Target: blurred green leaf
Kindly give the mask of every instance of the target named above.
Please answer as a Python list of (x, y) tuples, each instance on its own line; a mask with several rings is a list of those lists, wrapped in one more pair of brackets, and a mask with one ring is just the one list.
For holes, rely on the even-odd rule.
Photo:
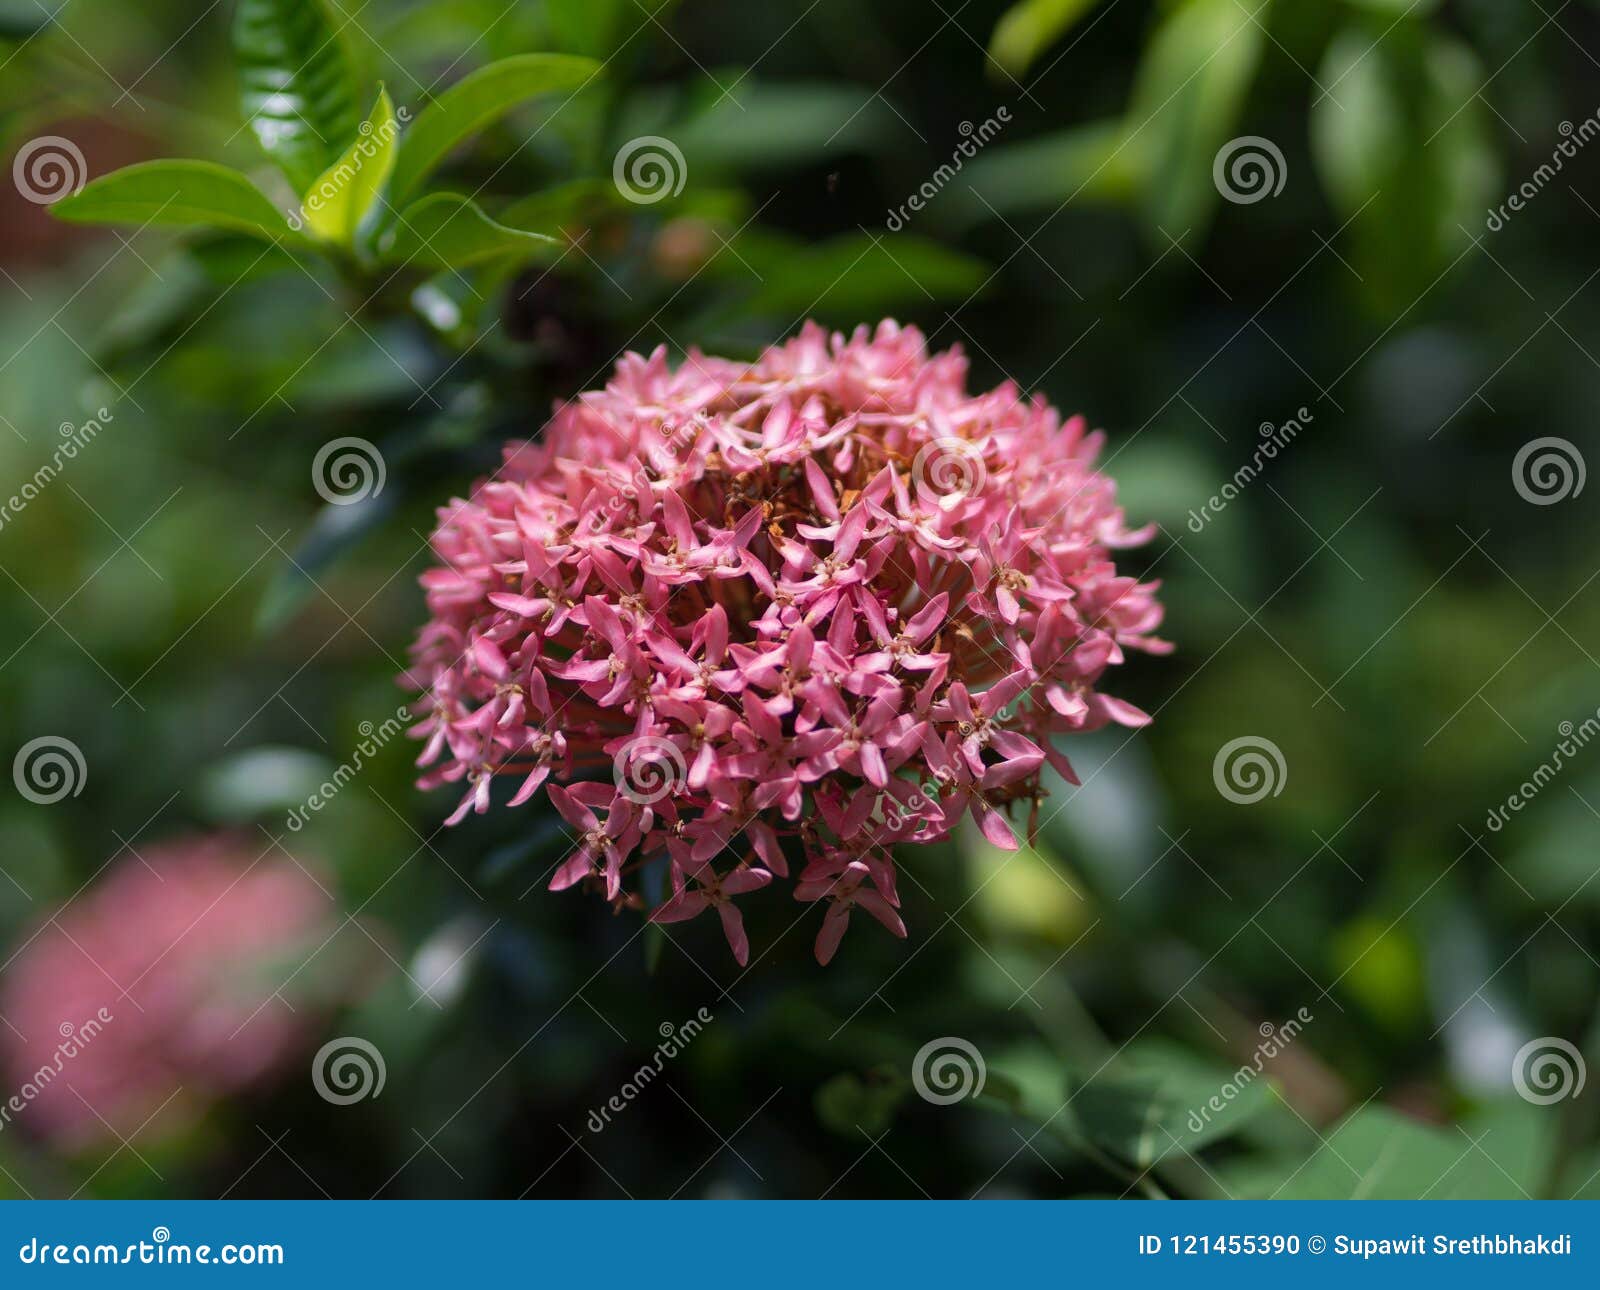
[(94, 179), (75, 194), (59, 200), (49, 209), (59, 218), (76, 223), (127, 223), (181, 227), (204, 227), (229, 229), (278, 242), (300, 242), (283, 215), (243, 174), (213, 163), (195, 160), (164, 160), (139, 163)]
[(492, 220), (473, 201), (455, 194), (431, 194), (401, 211), (387, 245), (381, 252), (381, 259), (388, 264), (424, 267), (432, 269), (459, 268), (503, 256), (527, 254), (556, 242), (548, 236), (506, 227)]
[(436, 97), (407, 128), (391, 183), (391, 201), (398, 205), (426, 178), (451, 149), (522, 102), (548, 92), (579, 88), (598, 74), (600, 65), (590, 58), (542, 53), (514, 56), (476, 70)]
[[(1477, 1146), (1460, 1131), (1447, 1131), (1427, 1126), (1381, 1106), (1369, 1106), (1353, 1113), (1329, 1131), (1311, 1156), (1282, 1162), (1282, 1182), (1271, 1194), (1280, 1199), (1524, 1199), (1528, 1193), (1497, 1161), (1526, 1153), (1512, 1150), (1511, 1134), (1530, 1132), (1528, 1120), (1520, 1118)], [(1493, 1142), (1494, 1154), (1485, 1150)]]
[(1231, 1136), (1271, 1104), (1270, 1081), (1267, 1074), (1212, 1068), (1165, 1041), (1132, 1044), (1114, 1061), (1084, 1081), (1071, 1086), (1064, 1123), (1069, 1137), (1074, 1134), (1142, 1170), (1174, 1154), (1192, 1153), (1208, 1143)]
[(936, 218), (948, 218), (957, 223), (977, 222), (994, 215), (1043, 206), (1056, 206), (1082, 198), (1089, 201), (1117, 202), (1127, 200), (1138, 192), (1141, 179), (1135, 152), (1124, 147), (1125, 137), (1122, 119), (1093, 122), (1044, 135), (1016, 144), (993, 147), (964, 167), (960, 182), (952, 185), (933, 208)]
[(1438, 8), (1440, 0), (1345, 0), (1349, 4), (1397, 19), (1403, 17), (1426, 17)]
[(1482, 114), (1474, 97), (1483, 77), (1477, 59), (1465, 45), (1408, 19), (1379, 42), (1368, 27), (1354, 24), (1334, 38), (1317, 75), (1329, 93), (1313, 105), (1311, 123), (1312, 151), (1323, 181), (1339, 212), (1353, 224), (1354, 257), (1370, 294), (1383, 308), (1403, 306), (1435, 277), (1444, 259), (1469, 243), (1469, 229), (1480, 222), (1495, 185), (1497, 169)]
[(1312, 105), (1310, 127), (1313, 154), (1324, 184), (1340, 211), (1351, 215), (1381, 191), (1393, 169), (1403, 163), (1407, 149), (1404, 104), (1385, 76), (1381, 58), (1367, 58), (1371, 50), (1365, 33), (1353, 27), (1336, 35), (1319, 70), (1319, 82), (1333, 90)]
[(1099, 4), (1101, 0), (1022, 0), (1003, 14), (992, 35), (989, 46), (989, 57), (1012, 78), (1022, 76), (1041, 53), (1068, 31), (1092, 9)]
[(599, 58), (613, 54), (629, 31), (657, 20), (677, 0), (545, 0), (545, 14), (553, 35), (562, 49)]
[(183, 247), (188, 256), (214, 284), (232, 286), (261, 279), (294, 267), (297, 258), (281, 244), (264, 246), (254, 238), (224, 233), (212, 236), (197, 238)]
[(396, 165), (398, 125), (393, 105), (385, 89), (380, 87), (375, 105), (345, 151), (306, 190), (301, 213), (307, 227), (319, 237), (341, 246), (352, 246), (358, 229), (379, 201), (384, 185)]
[(1259, 63), (1270, 0), (1189, 0), (1164, 18), (1141, 59), (1127, 120), (1127, 146), (1133, 148), (1143, 175), (1142, 213), (1148, 226), (1181, 241), (1188, 235), (1199, 235), (1220, 197), (1212, 174), (1216, 155), (1233, 134), (1248, 89)]
[(260, 635), (272, 634), (288, 622), (314, 592), (316, 574), (333, 565), (356, 545), (392, 511), (396, 495), (392, 488), (350, 504), (326, 505), (320, 510), (309, 532), (268, 585), (257, 608), (255, 627)]
[(255, 136), (288, 177), (297, 195), (305, 192), (317, 176), (333, 162), (343, 141), (352, 137), (357, 126), (358, 92), (352, 60), (338, 18), (327, 0), (240, 0), (233, 29), (233, 46), (240, 79), (240, 107)]
[(692, 173), (700, 167), (725, 168), (794, 166), (884, 143), (889, 138), (892, 118), (865, 89), (824, 82), (772, 82), (725, 70), (715, 78), (726, 91), (707, 89), (704, 106), (680, 123), (660, 127), (681, 151)]
[(1424, 978), (1421, 952), (1411, 931), (1402, 922), (1365, 914), (1337, 929), (1330, 940), (1332, 957), (1341, 987), (1389, 1025), (1399, 1030), (1417, 1019), (1425, 1009)]
[(823, 1083), (815, 1093), (815, 1106), (819, 1120), (827, 1129), (844, 1136), (859, 1139), (863, 1131), (872, 1136), (878, 1135), (890, 1126), (895, 1112), (911, 1086), (903, 1074), (894, 1066), (876, 1067), (864, 1077), (854, 1072), (844, 1072)]

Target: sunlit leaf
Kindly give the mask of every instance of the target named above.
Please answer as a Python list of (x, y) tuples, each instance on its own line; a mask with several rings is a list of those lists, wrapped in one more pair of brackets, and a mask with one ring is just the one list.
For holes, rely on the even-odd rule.
[(376, 103), (342, 155), (310, 185), (303, 197), (301, 215), (307, 227), (319, 237), (343, 246), (351, 245), (362, 222), (374, 208), (396, 163), (398, 123), (388, 92), (380, 87)]
[(1328, 92), (1312, 108), (1311, 141), (1320, 176), (1341, 215), (1352, 225), (1353, 257), (1369, 297), (1385, 309), (1405, 307), (1481, 227), (1495, 189), (1497, 168), (1483, 111), (1475, 96), (1482, 81), (1482, 67), (1468, 46), (1407, 20), (1380, 43), (1369, 25), (1353, 26), (1335, 37), (1316, 75)]
[(1142, 57), (1127, 120), (1126, 146), (1133, 149), (1144, 179), (1143, 214), (1148, 226), (1179, 240), (1202, 230), (1220, 197), (1213, 173), (1216, 155), (1235, 133), (1246, 93), (1259, 63), (1270, 0), (1191, 0), (1165, 17)]
[(1021, 0), (1002, 16), (991, 37), (988, 56), (1011, 77), (1021, 77), (1038, 56), (1068, 31), (1090, 11), (1099, 4), (1101, 0)]

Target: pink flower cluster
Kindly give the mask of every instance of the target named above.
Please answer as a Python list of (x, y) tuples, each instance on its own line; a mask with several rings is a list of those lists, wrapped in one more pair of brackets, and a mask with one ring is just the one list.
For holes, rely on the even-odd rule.
[(34, 930), (8, 962), (0, 998), (8, 1087), (17, 1091), (2, 1111), (35, 1132), (70, 1147), (137, 1134), (183, 1126), (216, 1097), (241, 1089), (281, 1066), (316, 1032), (301, 988), (292, 1007), (282, 988), (305, 957), (325, 943), (332, 930), (332, 900), (305, 871), (281, 857), (257, 858), (260, 848), (226, 834), (185, 839), (132, 854)]
[(846, 337), (812, 325), (749, 365), (694, 352), (674, 371), (664, 353), (624, 356), (608, 386), (559, 408), (540, 442), (509, 445), (500, 472), (442, 511), (432, 543), (441, 563), (423, 575), (430, 615), (405, 682), (420, 691), (423, 786), (462, 783), (467, 791), (451, 821), (488, 808), (493, 775), (522, 777), (510, 804), (524, 803), (543, 785), (578, 843), (549, 886), (588, 885), (619, 906), (643, 907), (635, 878), (642, 866), (664, 855), (671, 889), (650, 917), (664, 923), (715, 910), (740, 965), (750, 952), (735, 899), (799, 869), (794, 896), (829, 905), (815, 947), (820, 962), (831, 959), (855, 907), (904, 937), (890, 844), (944, 839), (969, 812), (996, 846), (1017, 846), (1006, 812), (1019, 801), (1038, 809), (1042, 765), (1073, 775), (1054, 738), (1115, 722), (1136, 727), (1149, 718), (1095, 687), (1126, 647), (1162, 653), (1156, 585), (1117, 574), (1110, 552), (1146, 541), (1152, 531), (1127, 529), (1110, 480), (1093, 469), (1102, 436), (1009, 385), (971, 397), (958, 349), (929, 356), (920, 333), (889, 321)]

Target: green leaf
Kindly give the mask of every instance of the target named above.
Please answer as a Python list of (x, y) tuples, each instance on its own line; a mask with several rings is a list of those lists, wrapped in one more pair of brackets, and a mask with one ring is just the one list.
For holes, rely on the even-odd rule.
[(1344, 214), (1352, 214), (1380, 192), (1393, 170), (1404, 162), (1407, 146), (1404, 102), (1386, 74), (1382, 55), (1368, 60), (1369, 42), (1360, 29), (1351, 28), (1338, 34), (1330, 45), (1318, 74), (1319, 83), (1332, 88), (1311, 108), (1310, 131), (1314, 158), (1327, 191)]
[(380, 256), (384, 263), (436, 269), (455, 269), (503, 256), (534, 253), (544, 247), (557, 244), (554, 238), (507, 227), (492, 220), (470, 199), (454, 194), (432, 194), (409, 206), (397, 216), (396, 225)]
[(664, 11), (675, 4), (677, 0), (545, 0), (544, 10), (553, 38), (560, 48), (599, 58), (614, 54), (631, 30), (652, 26), (651, 20), (664, 21)]
[(1147, 225), (1180, 240), (1203, 229), (1220, 196), (1212, 173), (1217, 154), (1234, 133), (1245, 95), (1259, 65), (1269, 0), (1191, 0), (1162, 21), (1141, 61), (1128, 114), (1127, 145), (1133, 149), (1144, 177), (1142, 211)]
[(233, 29), (233, 45), (240, 76), (240, 107), (260, 144), (287, 175), (296, 193), (304, 192), (338, 154), (340, 146), (356, 132), (358, 90), (350, 54), (334, 11), (325, 0), (240, 0)]
[(392, 200), (397, 204), (407, 198), (448, 152), (469, 135), (502, 116), (519, 103), (543, 93), (580, 87), (598, 74), (601, 66), (592, 59), (560, 54), (528, 54), (507, 58), (474, 71), (435, 99), (406, 130), (392, 182)]
[(1067, 1107), (1066, 1131), (1142, 1169), (1175, 1154), (1193, 1153), (1206, 1144), (1232, 1135), (1271, 1105), (1269, 1076), (1250, 1067), (1231, 1071), (1200, 1062), (1174, 1045), (1156, 1041), (1131, 1046), (1113, 1063), (1073, 1089)]
[(399, 127), (393, 105), (385, 89), (380, 87), (376, 104), (344, 153), (307, 188), (300, 211), (307, 227), (319, 237), (342, 246), (351, 245), (362, 222), (377, 203), (395, 165)]
[(213, 163), (195, 160), (162, 160), (135, 164), (95, 179), (75, 194), (55, 202), (50, 209), (58, 218), (77, 223), (133, 223), (142, 225), (225, 228), (274, 241), (299, 241), (284, 216), (243, 174)]
[(1020, 77), (1041, 53), (1067, 32), (1092, 9), (1099, 4), (1101, 0), (1021, 0), (1002, 16), (991, 37), (988, 56), (1011, 77)]
[(1124, 202), (1136, 193), (1140, 178), (1133, 151), (1123, 147), (1125, 132), (1121, 119), (1087, 123), (1010, 145), (995, 147), (966, 164), (957, 183), (951, 184), (929, 207), (933, 220), (964, 225), (1014, 211), (1082, 200), (1088, 202)]
[(817, 81), (774, 82), (739, 76), (736, 71), (718, 71), (716, 81), (731, 88), (727, 95), (708, 85), (699, 109), (681, 121), (649, 130), (627, 125), (633, 132), (665, 134), (682, 153), (692, 174), (701, 168), (782, 167), (798, 165), (888, 145), (896, 136), (893, 114), (860, 87)]
[(1484, 111), (1474, 97), (1484, 71), (1470, 48), (1415, 21), (1396, 23), (1381, 43), (1374, 43), (1372, 24), (1352, 25), (1334, 38), (1317, 75), (1329, 93), (1312, 110), (1310, 126), (1313, 158), (1334, 205), (1352, 225), (1349, 238), (1365, 294), (1385, 312), (1405, 308), (1470, 241), (1470, 230), (1481, 227), (1498, 185), (1497, 164)]
[(885, 1066), (869, 1071), (864, 1078), (854, 1072), (844, 1072), (828, 1080), (817, 1089), (814, 1102), (819, 1120), (827, 1129), (844, 1136), (858, 1139), (862, 1132), (875, 1137), (889, 1127), (896, 1110), (910, 1088), (910, 1084), (897, 1068)]
[(1281, 1162), (1280, 1171), (1284, 1181), (1269, 1193), (1280, 1199), (1525, 1199), (1533, 1180), (1523, 1183), (1497, 1163), (1514, 1143), (1510, 1126), (1483, 1137), (1478, 1147), (1473, 1145), (1476, 1134), (1435, 1129), (1380, 1106), (1370, 1106), (1352, 1114), (1328, 1132), (1310, 1158)]

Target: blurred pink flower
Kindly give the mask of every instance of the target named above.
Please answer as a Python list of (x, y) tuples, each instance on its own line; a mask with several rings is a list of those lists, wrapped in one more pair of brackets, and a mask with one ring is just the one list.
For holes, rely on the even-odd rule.
[(261, 857), (254, 841), (225, 835), (182, 839), (129, 856), (33, 931), (14, 953), (0, 986), (8, 1102), (0, 1107), (0, 1117), (74, 1148), (97, 1139), (132, 1135), (159, 1111), (163, 1128), (183, 1123), (213, 1099), (244, 1087), (278, 1067), (314, 1034), (314, 1011), (294, 1012), (279, 990), (332, 930), (332, 898), (300, 867), (276, 856)]
[(694, 352), (674, 371), (662, 350), (622, 358), (609, 385), (559, 408), (540, 442), (509, 445), (501, 472), (440, 512), (433, 545), (441, 564), (423, 575), (430, 612), (404, 682), (421, 691), (424, 787), (455, 782), (466, 791), (450, 822), (488, 807), (491, 776), (521, 776), (512, 806), (526, 801), (552, 774), (569, 785), (548, 790), (578, 844), (549, 885), (590, 887), (620, 905), (643, 903), (628, 881), (643, 862), (666, 853), (672, 890), (652, 917), (669, 922), (715, 908), (741, 965), (749, 950), (733, 899), (788, 875), (787, 838), (806, 861), (795, 896), (831, 904), (815, 946), (819, 961), (832, 957), (854, 906), (903, 937), (889, 844), (945, 838), (968, 812), (994, 844), (1014, 849), (1011, 804), (1039, 802), (1042, 764), (1073, 776), (1054, 739), (1114, 722), (1140, 726), (1146, 714), (1096, 689), (1127, 648), (1164, 653), (1155, 585), (1117, 574), (1111, 552), (1146, 541), (1153, 530), (1128, 530), (1111, 481), (1092, 467), (1102, 436), (1009, 385), (972, 397), (959, 350), (928, 356), (920, 333), (889, 321), (846, 337), (811, 326), (749, 365)]

